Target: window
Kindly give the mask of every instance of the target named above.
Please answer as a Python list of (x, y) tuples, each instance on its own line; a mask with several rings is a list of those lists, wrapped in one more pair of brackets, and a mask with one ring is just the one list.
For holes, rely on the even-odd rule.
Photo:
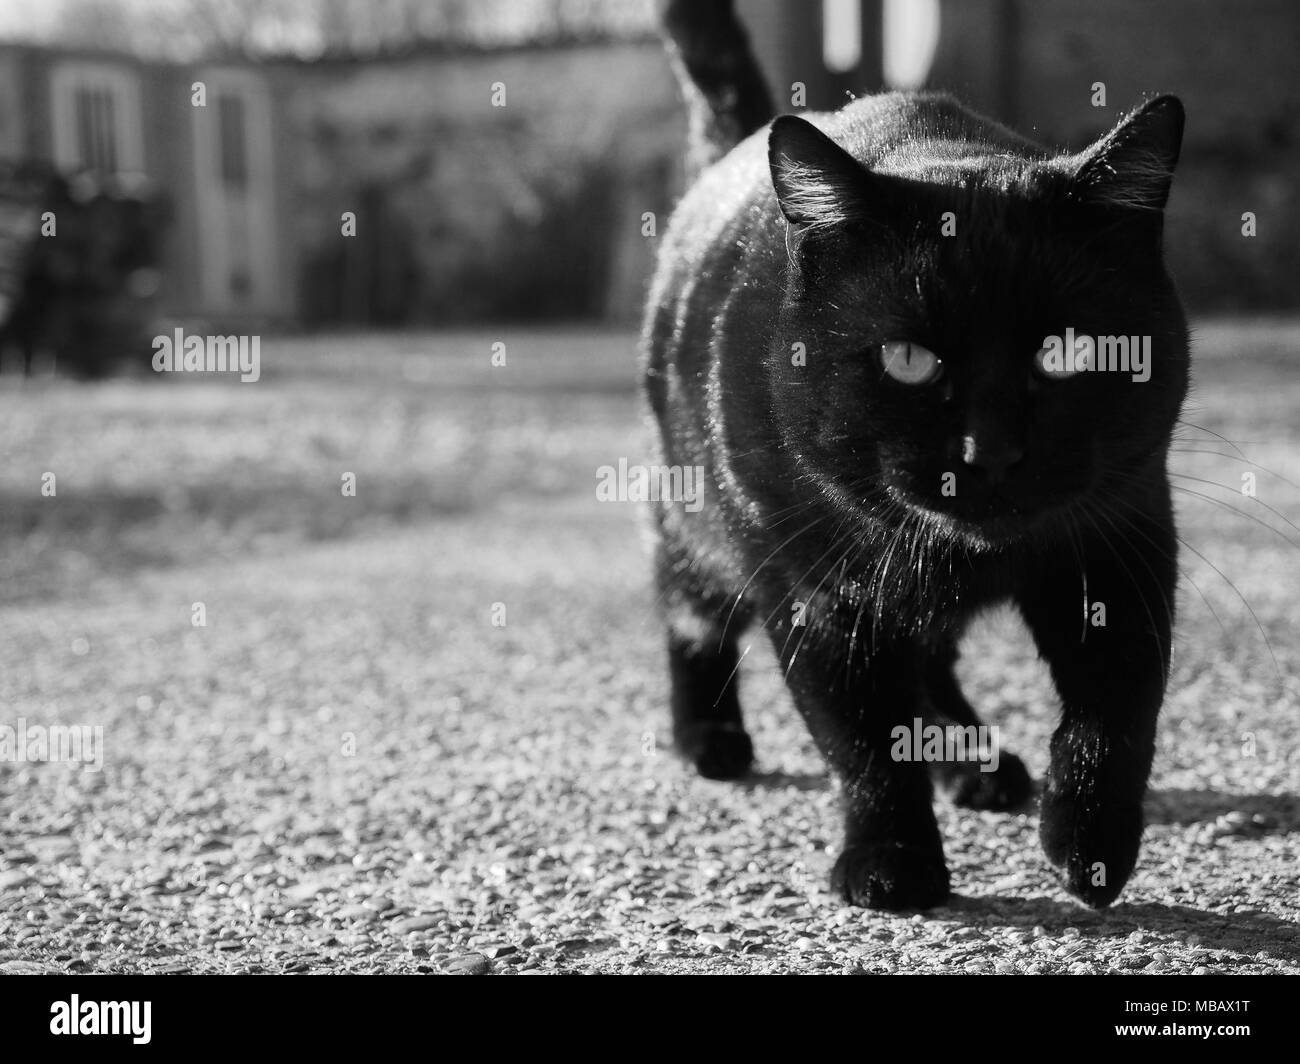
[(81, 166), (105, 172), (116, 172), (118, 168), (116, 140), (115, 101), (110, 91), (101, 87), (78, 86), (74, 92), (77, 154)]
[(241, 96), (223, 94), (218, 97), (218, 148), (220, 175), (224, 185), (233, 190), (244, 190), (248, 183), (248, 165), (246, 133), (245, 102)]
[(128, 67), (109, 63), (69, 60), (58, 63), (51, 72), (51, 131), (55, 164), (62, 170), (73, 171), (86, 168), (107, 172), (143, 171), (143, 138), (141, 100), (135, 72)]
[(913, 90), (923, 88), (934, 60), (939, 37), (941, 16), (939, 0), (885, 0), (883, 12), (883, 73), (886, 86), (892, 89)]
[(856, 70), (862, 58), (862, 0), (823, 0), (822, 6), (823, 50), (823, 62), (828, 70), (835, 73), (844, 73)]

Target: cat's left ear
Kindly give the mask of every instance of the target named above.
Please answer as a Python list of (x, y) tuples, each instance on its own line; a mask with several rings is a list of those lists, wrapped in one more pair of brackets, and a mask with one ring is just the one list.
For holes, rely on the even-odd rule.
[(815, 228), (831, 228), (860, 216), (873, 198), (873, 185), (879, 180), (834, 141), (810, 122), (790, 114), (775, 118), (770, 128), (768, 144), (769, 168), (781, 211), (790, 224)]
[(1177, 97), (1163, 94), (1147, 102), (1124, 118), (1117, 127), (1079, 155), (1079, 165), (1073, 177), (1074, 194), (1085, 202), (1124, 209), (1163, 211), (1167, 201), (1174, 171), (1179, 157), (1184, 127), (1184, 109)]

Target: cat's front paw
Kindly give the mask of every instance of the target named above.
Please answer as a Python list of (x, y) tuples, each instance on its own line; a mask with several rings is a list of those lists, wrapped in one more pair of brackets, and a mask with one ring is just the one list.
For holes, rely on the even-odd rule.
[(942, 853), (929, 848), (880, 841), (851, 844), (839, 855), (832, 872), (830, 887), (852, 905), (889, 910), (925, 909), (941, 904), (949, 895), (949, 878)]
[(699, 722), (674, 728), (674, 742), (678, 751), (704, 777), (717, 780), (737, 780), (747, 775), (753, 763), (754, 755), (752, 742), (742, 725), (733, 723)]
[(1033, 781), (1022, 761), (1014, 755), (1002, 754), (996, 770), (991, 772), (982, 771), (979, 762), (936, 762), (935, 775), (954, 803), (960, 807), (979, 810), (1006, 811), (1015, 809), (1025, 804), (1033, 794)]
[(1143, 825), (1141, 805), (1101, 804), (1081, 801), (1078, 797), (1055, 791), (1049, 786), (1041, 806), (1040, 839), (1045, 855), (1061, 873), (1064, 885), (1070, 893), (1094, 908), (1107, 907), (1117, 898), (1136, 865)]

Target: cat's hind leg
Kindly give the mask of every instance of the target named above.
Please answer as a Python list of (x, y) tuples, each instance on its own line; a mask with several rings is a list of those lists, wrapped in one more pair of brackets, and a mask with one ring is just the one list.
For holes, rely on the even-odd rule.
[(739, 779), (749, 772), (754, 759), (753, 744), (743, 725), (737, 687), (739, 666), (738, 636), (751, 619), (747, 605), (712, 583), (663, 541), (655, 553), (662, 612), (667, 628), (667, 647), (670, 676), (673, 741), (679, 753), (707, 778), (723, 780)]
[[(968, 757), (932, 763), (931, 776), (956, 805), (967, 808), (998, 811), (1015, 809), (1027, 803), (1033, 793), (1033, 782), (1023, 762), (1014, 755), (1001, 751), (995, 735), (987, 731), (960, 688), (955, 672), (958, 655), (955, 640), (944, 639), (924, 647), (921, 671), (926, 703), (926, 722), (945, 728), (961, 728), (965, 734), (962, 750), (967, 753), (977, 749), (985, 751), (978, 760)], [(991, 758), (985, 739), (992, 739), (996, 761)]]

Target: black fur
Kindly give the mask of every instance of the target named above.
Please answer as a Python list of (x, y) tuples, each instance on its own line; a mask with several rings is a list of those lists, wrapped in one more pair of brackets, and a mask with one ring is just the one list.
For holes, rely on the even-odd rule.
[[(735, 692), (739, 634), (755, 622), (770, 636), (797, 707), (844, 791), (845, 842), (831, 882), (850, 903), (894, 909), (938, 905), (950, 891), (926, 765), (891, 759), (892, 729), (914, 721), (978, 723), (953, 676), (957, 642), (976, 613), (1001, 601), (1018, 605), (1063, 701), (1041, 805), (1041, 843), (1070, 891), (1093, 906), (1113, 902), (1135, 866), (1142, 828), (1141, 809), (1169, 663), (1177, 554), (1165, 453), (1187, 386), (1187, 323), (1161, 257), (1162, 212), (1182, 136), (1182, 106), (1170, 96), (1151, 101), (1081, 154), (1058, 156), (941, 96), (897, 94), (859, 99), (835, 114), (779, 118), (704, 171), (677, 209), (664, 240), (644, 333), (644, 383), (662, 464), (704, 467), (704, 505), (697, 513), (674, 501), (655, 505), (658, 584), (667, 624), (674, 734), (681, 751), (708, 777), (737, 778), (753, 760)], [(1100, 371), (1047, 380), (1032, 364), (1043, 338), (1070, 328), (1080, 334), (1152, 337), (1151, 379)], [(959, 802), (981, 808), (1014, 808), (1032, 793), (1023, 764), (1005, 753), (995, 775), (965, 763), (932, 766)], [(879, 346), (892, 340), (922, 344), (943, 359), (936, 382), (904, 385), (883, 373)]]
[(691, 144), (687, 168), (692, 175), (730, 150), (735, 144), (765, 124), (775, 113), (765, 81), (752, 53), (746, 33), (734, 15), (731, 0), (660, 0), (661, 18), (666, 35), (669, 54), (687, 102), (691, 125)]

